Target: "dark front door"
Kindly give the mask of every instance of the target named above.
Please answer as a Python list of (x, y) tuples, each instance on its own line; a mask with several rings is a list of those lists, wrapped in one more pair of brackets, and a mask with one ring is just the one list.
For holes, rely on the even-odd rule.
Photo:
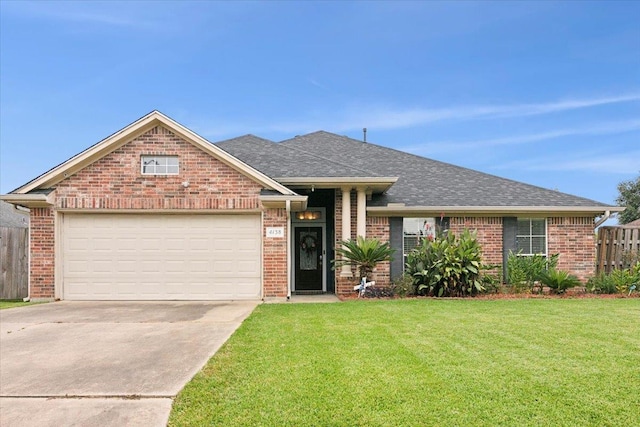
[(322, 227), (295, 227), (295, 291), (323, 291), (323, 256)]

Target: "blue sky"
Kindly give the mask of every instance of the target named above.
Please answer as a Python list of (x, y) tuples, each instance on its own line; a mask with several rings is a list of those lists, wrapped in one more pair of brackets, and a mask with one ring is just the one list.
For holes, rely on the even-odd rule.
[(277, 141), (320, 129), (361, 139), (363, 126), (368, 128), (368, 141), (473, 169), (613, 204), (619, 182), (635, 178), (640, 172), (640, 2), (201, 2), (0, 2), (0, 192), (5, 194), (156, 108), (213, 142), (249, 133)]

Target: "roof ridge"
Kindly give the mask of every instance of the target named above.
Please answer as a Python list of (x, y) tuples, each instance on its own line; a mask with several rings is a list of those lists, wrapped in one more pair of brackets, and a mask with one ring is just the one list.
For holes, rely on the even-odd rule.
[(248, 142), (254, 142), (254, 140), (258, 140), (266, 142), (277, 145), (278, 143), (274, 141), (252, 134), (247, 134), (243, 135), (219, 141), (213, 142), (211, 143), (215, 145), (225, 143), (238, 140), (248, 137), (252, 139)]
[[(288, 140), (282, 141), (277, 144), (288, 149), (302, 153), (306, 155), (320, 159), (340, 166), (358, 171), (370, 175), (371, 171), (358, 168), (351, 165), (345, 164), (314, 153), (309, 152), (297, 147), (286, 145), (281, 145), (285, 142), (317, 133), (327, 133), (333, 135), (340, 136), (335, 134), (331, 134), (330, 132), (322, 131), (317, 131), (310, 134), (306, 134), (302, 136), (298, 137), (291, 138)], [(376, 172), (376, 174), (371, 176), (384, 176)]]

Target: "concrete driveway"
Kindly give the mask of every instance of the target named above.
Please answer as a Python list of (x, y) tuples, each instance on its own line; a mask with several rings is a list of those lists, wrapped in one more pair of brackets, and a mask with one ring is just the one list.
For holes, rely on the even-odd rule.
[(0, 426), (166, 426), (173, 398), (229, 337), (259, 303), (253, 302), (59, 302), (0, 311)]

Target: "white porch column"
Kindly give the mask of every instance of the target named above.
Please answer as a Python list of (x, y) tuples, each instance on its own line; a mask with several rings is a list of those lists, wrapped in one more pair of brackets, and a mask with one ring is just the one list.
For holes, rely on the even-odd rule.
[[(345, 241), (351, 239), (351, 200), (350, 196), (351, 188), (349, 187), (342, 187), (342, 229), (341, 240)], [(347, 265), (342, 265), (341, 270), (340, 277), (352, 277), (351, 265), (345, 264)]]
[(360, 237), (366, 238), (366, 189), (359, 187), (357, 190), (357, 236), (362, 236)]

